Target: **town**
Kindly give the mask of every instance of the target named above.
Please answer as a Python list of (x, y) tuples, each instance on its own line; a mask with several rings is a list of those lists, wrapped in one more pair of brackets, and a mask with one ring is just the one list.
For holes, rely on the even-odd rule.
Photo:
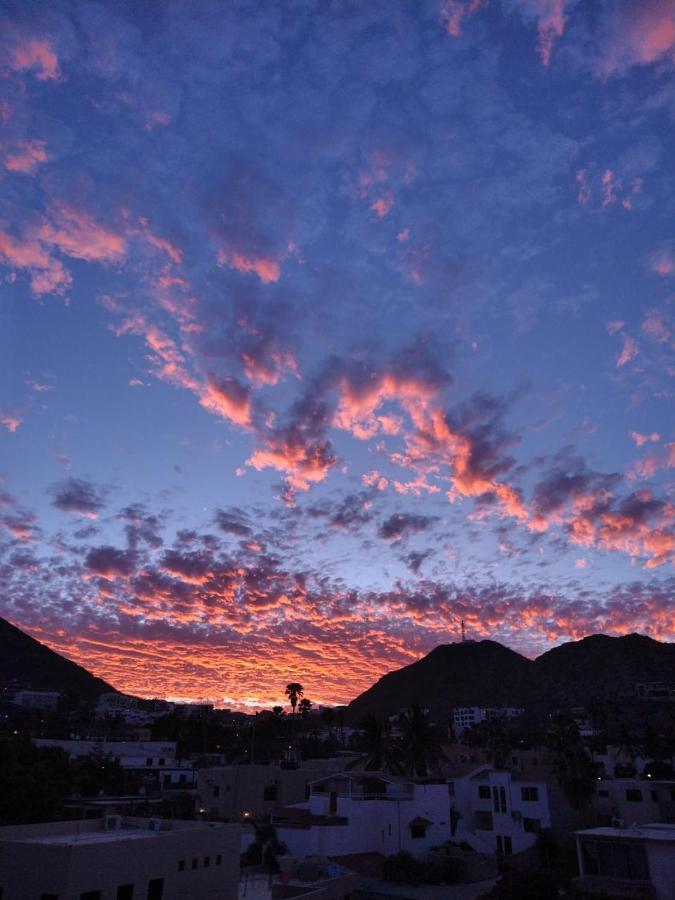
[[(639, 671), (662, 671), (667, 680), (630, 682), (631, 672), (615, 676), (615, 698), (544, 710), (534, 705), (438, 705), (438, 694), (398, 709), (386, 679), (405, 677), (414, 691), (420, 679), (406, 670), (391, 674), (347, 707), (316, 707), (299, 681), (279, 687), (285, 704), (251, 714), (197, 704), (139, 698), (114, 691), (98, 692), (95, 679), (5, 623), (5, 634), (33, 654), (43, 652), (52, 678), (71, 676), (71, 691), (38, 690), (4, 677), (0, 718), (0, 879), (3, 900), (43, 897), (82, 900), (185, 898), (348, 900), (490, 898), (505, 900), (610, 897), (670, 900), (675, 886), (675, 647), (634, 635), (622, 639), (597, 637), (566, 646), (587, 654), (606, 642), (621, 655), (634, 654)], [(463, 679), (450, 666), (471, 660), (474, 680), (480, 678), (480, 658), (508, 651), (490, 642), (461, 641), (436, 650), (416, 666), (434, 665), (442, 649), (453, 694)], [(72, 690), (72, 668), (77, 676), (79, 693)]]

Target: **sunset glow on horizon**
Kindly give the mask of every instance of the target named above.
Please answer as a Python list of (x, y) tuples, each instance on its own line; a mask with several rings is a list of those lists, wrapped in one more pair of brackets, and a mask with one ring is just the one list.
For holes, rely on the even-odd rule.
[(286, 682), (300, 681), (312, 703), (347, 703), (383, 675), (458, 637), (463, 619), (470, 638), (493, 638), (532, 658), (558, 643), (598, 632), (675, 639), (675, 402), (675, 229), (675, 3), (670, 0), (423, 0), (155, 3), (29, 2), (0, 4), (0, 525), (0, 615), (126, 692), (250, 709), (283, 703)]

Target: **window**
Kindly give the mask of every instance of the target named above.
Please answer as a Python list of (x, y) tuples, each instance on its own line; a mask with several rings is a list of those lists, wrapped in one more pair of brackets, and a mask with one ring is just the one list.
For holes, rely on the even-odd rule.
[(533, 787), (525, 787), (520, 789), (520, 795), (522, 800), (526, 800), (533, 801), (539, 799), (539, 788)]
[(411, 834), (411, 838), (416, 839), (423, 839), (426, 834), (426, 825), (422, 824), (415, 824), (410, 826)]
[(642, 791), (639, 789), (626, 789), (625, 793), (627, 801), (636, 802), (642, 801)]
[(149, 880), (147, 895), (147, 900), (162, 900), (163, 894), (163, 879), (160, 878)]
[(507, 811), (506, 800), (506, 792), (504, 787), (495, 787), (493, 789), (493, 808), (495, 813), (504, 813)]
[(493, 817), (491, 812), (487, 811), (477, 811), (474, 818), (476, 830), (480, 830), (493, 831)]
[(159, 758), (158, 763), (159, 766), (164, 766), (165, 764), (165, 759), (163, 758)]
[(221, 865), (222, 861), (222, 854), (217, 854), (216, 859), (216, 865)]
[(479, 799), (490, 799), (490, 789), (489, 785), (478, 785), (478, 795)]
[(178, 865), (178, 871), (181, 872), (185, 871), (185, 860), (179, 860)]
[(504, 836), (504, 855), (512, 855), (512, 838), (509, 836)]
[(191, 863), (191, 867), (193, 870), (197, 868), (198, 866), (198, 860), (197, 858), (193, 858)]
[(118, 886), (116, 896), (116, 900), (133, 900), (134, 890), (134, 884), (127, 884)]
[[(52, 893), (42, 893), (40, 896), (40, 900), (59, 900), (59, 895)], [(3, 892), (2, 888), (0, 888), (0, 900), (2, 900)]]
[(213, 789), (213, 798), (215, 799), (219, 798), (220, 794), (220, 786), (214, 786)]
[(523, 817), (523, 823), (524, 831), (527, 833), (538, 833), (541, 829), (541, 821), (538, 819)]
[(651, 798), (652, 802), (657, 803), (658, 801), (658, 793), (656, 790), (652, 790), (651, 793)]
[(146, 767), (148, 767), (152, 766), (152, 757), (148, 757), (147, 759), (146, 757)]
[(101, 900), (101, 890), (96, 890), (94, 891), (82, 892), (80, 895), (80, 900)]
[(635, 842), (603, 841), (583, 841), (582, 846), (582, 856), (585, 875), (596, 875), (633, 880), (646, 881), (650, 878), (644, 845)]
[(455, 796), (455, 786), (454, 782), (448, 782), (448, 794), (451, 798)]
[(598, 793), (597, 791), (599, 797), (608, 797), (609, 793), (607, 789), (598, 789)]
[(269, 802), (273, 802), (277, 800), (277, 793), (278, 789), (276, 784), (272, 784), (274, 785), (269, 785), (264, 788), (264, 801)]
[(205, 856), (207, 857), (204, 857), (203, 865), (205, 868), (210, 866), (210, 856)]

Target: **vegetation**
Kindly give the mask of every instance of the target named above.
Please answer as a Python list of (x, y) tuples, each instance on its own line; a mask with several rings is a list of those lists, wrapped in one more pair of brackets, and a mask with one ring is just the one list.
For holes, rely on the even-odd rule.
[(406, 851), (401, 851), (385, 859), (383, 870), (383, 879), (400, 884), (454, 884), (460, 882), (464, 875), (464, 867), (462, 861), (452, 857), (429, 856), (426, 860), (418, 860)]
[(285, 694), (288, 698), (290, 704), (292, 708), (293, 714), (295, 714), (297, 705), (300, 698), (303, 696), (304, 692), (303, 686), (299, 683), (292, 682), (288, 684), (285, 689)]

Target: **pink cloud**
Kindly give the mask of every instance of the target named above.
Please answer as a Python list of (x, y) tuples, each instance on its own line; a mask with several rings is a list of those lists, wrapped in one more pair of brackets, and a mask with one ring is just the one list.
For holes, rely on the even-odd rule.
[(549, 65), (555, 42), (563, 35), (566, 22), (564, 12), (565, 0), (536, 0), (535, 5), (538, 9), (537, 37), (537, 48), (544, 67)]
[(31, 290), (38, 295), (49, 293), (63, 294), (71, 284), (72, 280), (71, 276), (59, 260), (53, 258), (38, 240), (32, 239), (21, 241), (4, 232), (0, 231), (0, 258), (7, 266), (28, 271), (31, 278)]
[(368, 487), (374, 487), (381, 491), (385, 491), (389, 484), (389, 480), (378, 471), (374, 470), (362, 476), (362, 483)]
[(371, 208), (378, 218), (382, 219), (388, 215), (394, 205), (394, 200), (392, 194), (385, 194), (375, 199), (371, 204)]
[(221, 416), (244, 428), (251, 428), (251, 403), (249, 390), (243, 386), (234, 378), (217, 379), (213, 376), (209, 376), (205, 384), (200, 390), (200, 403), (204, 408)]
[(23, 143), (20, 148), (6, 155), (4, 162), (4, 166), (7, 170), (18, 173), (27, 174), (31, 173), (37, 166), (47, 161), (46, 145), (44, 141), (40, 140), (31, 140)]
[(621, 368), (636, 357), (639, 353), (639, 345), (634, 339), (624, 334), (622, 349), (616, 362), (616, 367)]
[(262, 256), (258, 257), (246, 255), (242, 253), (228, 253), (221, 250), (217, 256), (219, 265), (226, 265), (242, 273), (255, 273), (263, 283), (274, 283), (279, 280), (281, 272), (279, 261), (269, 256)]
[(660, 434), (656, 432), (646, 435), (631, 430), (630, 435), (638, 448), (649, 442), (658, 442), (660, 439)]
[(651, 309), (641, 324), (641, 331), (646, 337), (659, 343), (667, 343), (671, 340), (672, 330), (668, 322), (666, 313), (662, 312), (657, 309)]
[(617, 3), (610, 26), (611, 30), (609, 39), (601, 49), (600, 73), (604, 76), (619, 74), (635, 64), (646, 64), (675, 59), (675, 7), (670, 0), (640, 0), (639, 3)]
[(60, 203), (54, 206), (50, 215), (51, 222), (45, 222), (38, 231), (38, 238), (45, 243), (55, 246), (63, 253), (71, 257), (88, 261), (109, 262), (119, 262), (126, 254), (126, 242), (124, 237), (98, 224), (87, 214), (64, 204)]
[(165, 252), (175, 264), (179, 265), (182, 261), (182, 251), (173, 244), (167, 239), (155, 235), (151, 229), (147, 218), (140, 218), (139, 223), (141, 227), (142, 233), (145, 238), (152, 246)]
[(675, 274), (675, 254), (671, 247), (666, 247), (654, 252), (649, 258), (649, 265), (652, 271), (663, 277), (667, 277)]
[(31, 39), (15, 47), (10, 55), (10, 67), (16, 71), (34, 71), (37, 80), (45, 80), (58, 79), (61, 73), (58, 64), (58, 60), (49, 40)]
[(480, 8), (486, 4), (487, 0), (466, 0), (466, 2), (460, 2), (460, 0), (445, 0), (441, 8), (439, 15), (439, 20), (445, 29), (448, 35), (454, 38), (458, 38), (461, 34), (462, 26), (464, 19), (474, 15)]
[(4, 427), (11, 433), (15, 433), (22, 423), (22, 417), (7, 411), (0, 410), (0, 424)]

